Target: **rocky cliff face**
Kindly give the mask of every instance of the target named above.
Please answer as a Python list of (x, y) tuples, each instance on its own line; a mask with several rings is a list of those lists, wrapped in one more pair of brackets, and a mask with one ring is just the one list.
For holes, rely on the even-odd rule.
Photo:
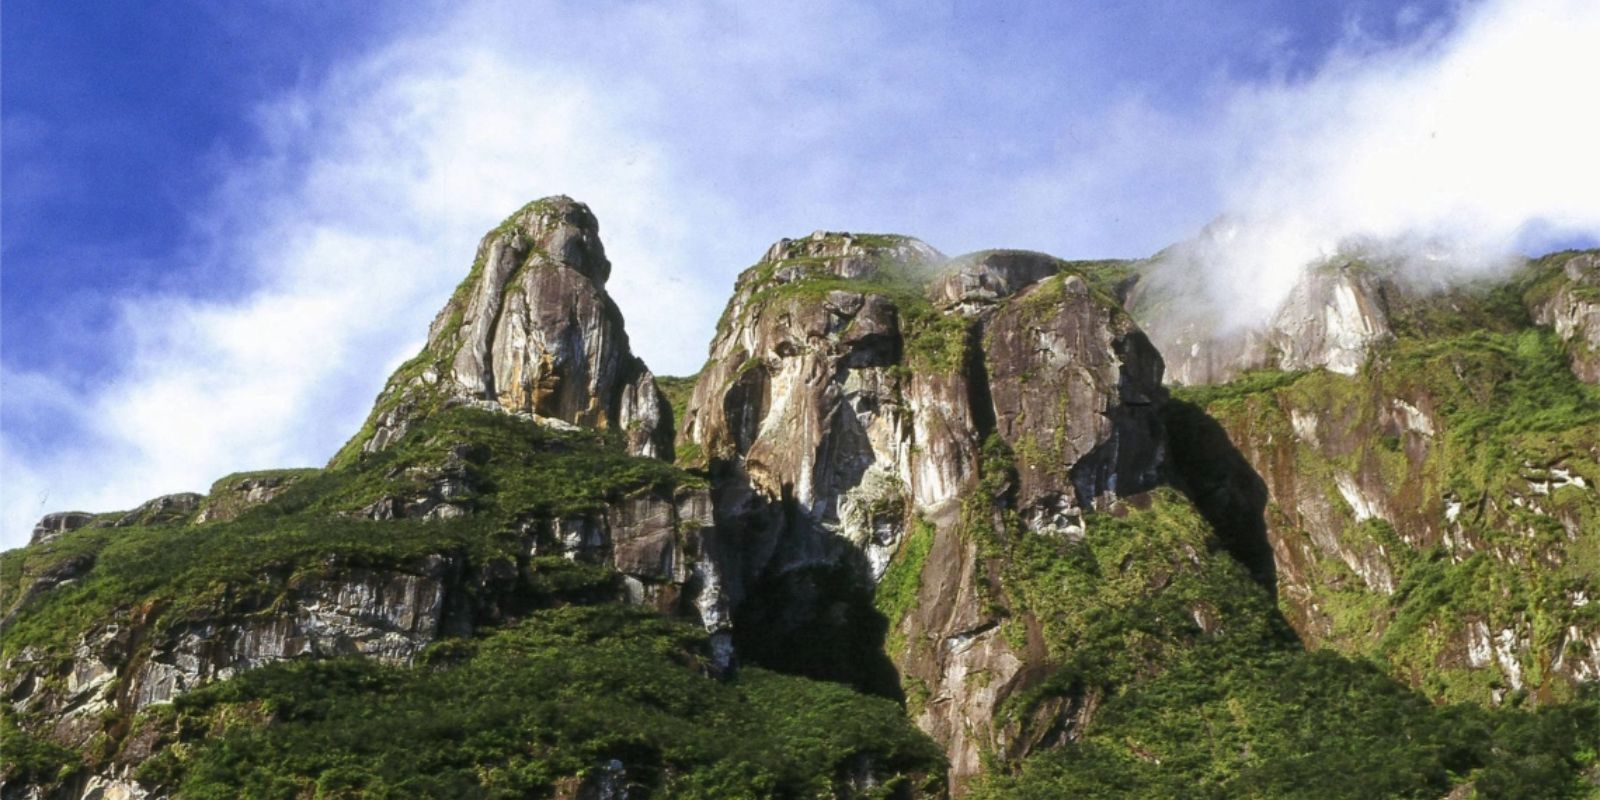
[[(711, 346), (711, 356), (690, 397), (678, 443), (679, 453), (708, 467), (715, 503), (718, 574), (735, 639), (744, 639), (745, 650), (782, 649), (783, 638), (803, 630), (855, 629), (870, 610), (861, 601), (898, 547), (908, 524), (906, 497), (915, 493), (937, 502), (960, 484), (947, 460), (930, 466), (930, 455), (965, 445), (943, 438), (920, 456), (914, 447), (912, 407), (924, 400), (911, 393), (902, 363), (906, 320), (896, 299), (942, 256), (914, 239), (819, 233), (805, 239), (780, 241), (740, 279)], [(849, 610), (830, 608), (835, 599), (822, 585), (853, 587)], [(846, 661), (883, 661), (873, 643), (859, 643)], [(829, 677), (850, 677), (855, 670), (814, 665)], [(840, 626), (827, 620), (849, 616)]]
[(364, 431), (342, 451), (340, 458), (380, 451), (398, 441), (417, 420), (442, 403), (488, 404), (539, 419), (622, 432), (631, 453), (671, 460), (672, 413), (643, 362), (632, 355), (620, 312), (604, 289), (612, 271), (598, 233), (598, 223), (587, 207), (564, 196), (531, 202), (482, 239), (471, 272), (433, 322), (424, 351), (391, 379)]
[(1085, 514), (1156, 486), (1163, 471), (1163, 438), (1155, 406), (1162, 397), (1160, 357), (1115, 302), (1056, 258), (1013, 251), (978, 254), (949, 263), (915, 240), (820, 233), (799, 241), (783, 240), (741, 277), (685, 416), (678, 450), (702, 454), (711, 471), (723, 548), (742, 554), (726, 571), (734, 606), (782, 607), (787, 613), (760, 618), (764, 631), (734, 635), (760, 657), (765, 638), (790, 639), (799, 628), (827, 647), (826, 619), (835, 598), (817, 598), (817, 569), (836, 571), (869, 594), (918, 525), (926, 527), (932, 549), (917, 579), (926, 588), (916, 614), (888, 620), (895, 638), (915, 644), (890, 653), (899, 671), (931, 695), (917, 722), (947, 746), (957, 782), (978, 773), (982, 754), (999, 745), (994, 720), (1003, 701), (1037, 681), (1037, 658), (1000, 637), (996, 562), (960, 531), (960, 497), (977, 486), (983, 441), (992, 435), (1019, 455), (1015, 507), (1030, 534), (1081, 538)]

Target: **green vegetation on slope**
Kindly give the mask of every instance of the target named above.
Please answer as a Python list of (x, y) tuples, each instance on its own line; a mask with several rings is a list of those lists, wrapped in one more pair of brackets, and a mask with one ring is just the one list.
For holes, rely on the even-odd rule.
[(698, 373), (690, 376), (656, 376), (655, 381), (658, 389), (663, 395), (672, 409), (674, 420), (681, 425), (686, 418), (687, 406), (698, 378)]
[[(25, 604), (6, 631), (0, 650), (7, 657), (30, 645), (65, 659), (75, 638), (93, 625), (130, 618), (136, 608), (147, 618), (182, 619), (186, 613), (213, 608), (245, 585), (263, 593), (264, 607), (300, 575), (350, 566), (405, 566), (430, 553), (458, 553), (477, 565), (516, 557), (525, 544), (511, 523), (521, 518), (598, 512), (609, 501), (641, 491), (699, 484), (701, 480), (658, 460), (628, 456), (598, 432), (554, 432), (518, 417), (457, 407), (433, 415), (397, 445), (355, 464), (302, 477), (281, 495), (226, 522), (184, 526), (76, 530), (48, 544), (0, 553), (0, 574), (6, 585), (0, 608), (11, 610), (24, 587), (40, 576), (70, 571), (77, 579)], [(448, 522), (407, 519), (376, 521), (360, 518), (360, 509), (388, 495), (416, 495), (451, 462), (469, 491), (452, 501), (470, 504), (472, 515)], [(595, 568), (556, 559), (542, 562), (540, 573), (558, 585), (603, 584), (610, 579), (588, 574)]]
[[(410, 571), (432, 553), (457, 557), (468, 573), (497, 564), (515, 566), (515, 596), (495, 601), (497, 611), (525, 621), (434, 644), (415, 669), (351, 660), (287, 662), (252, 670), (147, 710), (139, 721), (109, 710), (84, 754), (23, 732), (49, 729), (47, 718), (18, 719), (7, 707), (4, 726), (7, 778), (49, 786), (82, 769), (97, 769), (133, 740), (157, 751), (140, 776), (178, 789), (177, 797), (523, 797), (571, 787), (615, 757), (625, 763), (629, 783), (675, 797), (810, 797), (848, 789), (866, 797), (934, 791), (943, 779), (942, 755), (892, 701), (860, 695), (846, 687), (749, 669), (726, 681), (706, 676), (706, 636), (685, 624), (612, 603), (621, 595), (620, 577), (609, 568), (553, 557), (529, 557), (519, 522), (533, 516), (587, 514), (634, 493), (700, 485), (701, 480), (660, 461), (626, 456), (614, 438), (593, 432), (557, 432), (508, 415), (458, 408), (435, 413), (395, 446), (342, 467), (300, 474), (284, 493), (223, 523), (77, 530), (53, 542), (0, 555), (4, 607), (15, 611), (2, 643), (7, 660), (25, 651), (31, 664), (69, 665), (78, 636), (112, 622), (137, 631), (133, 643), (159, 641), (168, 626), (280, 608), (299, 584), (365, 567)], [(357, 513), (379, 498), (423, 493), (442, 475), (467, 487), (450, 499), (471, 509), (469, 516), (447, 520), (365, 520)], [(53, 575), (73, 579), (25, 600), (20, 589)], [(889, 781), (857, 786), (869, 774)]]
[[(1312, 643), (1376, 659), (1438, 700), (1482, 702), (1503, 693), (1514, 703), (1522, 699), (1494, 664), (1485, 670), (1465, 664), (1462, 642), (1468, 624), (1480, 624), (1493, 633), (1513, 627), (1527, 632), (1530, 653), (1550, 652), (1562, 643), (1570, 626), (1592, 628), (1600, 618), (1600, 607), (1572, 602), (1571, 597), (1600, 592), (1600, 539), (1579, 532), (1600, 531), (1600, 502), (1592, 489), (1574, 484), (1550, 488), (1540, 483), (1557, 468), (1593, 487), (1600, 483), (1600, 388), (1578, 382), (1567, 368), (1565, 352), (1553, 333), (1517, 321), (1455, 333), (1446, 313), (1426, 312), (1420, 303), (1404, 313), (1434, 320), (1384, 347), (1361, 374), (1257, 372), (1223, 386), (1182, 388), (1174, 396), (1200, 403), (1240, 442), (1264, 451), (1258, 460), (1273, 466), (1280, 487), (1291, 481), (1319, 492), (1346, 515), (1336, 555), (1301, 543), (1308, 536), (1284, 509), (1268, 508), (1291, 549), (1319, 554), (1302, 566), (1317, 610), (1332, 628)], [(1395, 520), (1360, 519), (1346, 505), (1345, 489), (1361, 476), (1384, 487)], [(1566, 680), (1547, 681), (1549, 662), (1532, 655), (1521, 662), (1522, 680), (1547, 703), (1571, 694)], [(1478, 307), (1455, 295), (1440, 301), (1475, 319), (1473, 308), (1500, 308), (1516, 292), (1498, 287), (1479, 297)], [(1428, 416), (1424, 428), (1414, 429), (1386, 420), (1406, 406)], [(1393, 594), (1377, 590), (1347, 562), (1352, 558), (1371, 575), (1392, 575)], [(1586, 656), (1582, 641), (1567, 642), (1570, 657)], [(1296, 430), (1307, 420), (1316, 420), (1314, 436)]]
[[(1014, 476), (1004, 444), (993, 438), (987, 443), (980, 487), (965, 503), (962, 527), (998, 565), (998, 584), (988, 590), (1006, 618), (1003, 629), (1018, 651), (1036, 634), (1049, 654), (1049, 674), (1004, 704), (997, 724), (1014, 741), (1071, 734), (1069, 741), (1018, 759), (990, 753), (990, 776), (978, 783), (976, 798), (1082, 797), (1437, 798), (1465, 785), (1482, 798), (1584, 797), (1600, 748), (1600, 692), (1537, 711), (1486, 709), (1474, 702), (1440, 706), (1390, 675), (1383, 664), (1330, 651), (1307, 652), (1281, 619), (1268, 592), (1231, 556), (1188, 502), (1167, 488), (1111, 511), (1085, 514), (1082, 538), (1031, 534), (1006, 506)], [(1079, 721), (1060, 719), (1063, 707)]]
[[(520, 623), (472, 641), (451, 640), (434, 647), (417, 669), (386, 667), (359, 660), (284, 663), (256, 670), (181, 697), (143, 719), (171, 745), (140, 769), (141, 778), (178, 788), (177, 798), (420, 797), (538, 797), (620, 760), (631, 792), (688, 798), (833, 796), (847, 790), (860, 797), (895, 797), (908, 790), (931, 791), (943, 781), (942, 757), (935, 744), (909, 726), (897, 704), (834, 685), (747, 668), (729, 682), (706, 677), (707, 646), (702, 632), (625, 606), (605, 606), (539, 611)], [(874, 786), (858, 785), (855, 776), (868, 771), (889, 778)]]
[(1001, 721), (1028, 735), (1036, 711), (1053, 698), (1098, 704), (1079, 740), (1015, 762), (993, 761), (994, 773), (976, 792), (976, 798), (1136, 797), (1301, 798), (1439, 797), (1468, 780), (1482, 798), (1580, 797), (1600, 743), (1600, 695), (1550, 710), (1491, 712), (1473, 704), (1439, 707), (1368, 662), (1328, 652), (1306, 652), (1285, 628), (1264, 589), (1221, 549), (1205, 525), (1185, 502), (1162, 489), (1147, 510), (1128, 510), (1124, 517), (1090, 514), (1082, 542), (1068, 542), (1018, 531), (1006, 543), (1002, 587), (1014, 615), (1031, 614), (1050, 653), (1053, 673), (1030, 691), (1015, 696), (1002, 711)]
[(81, 758), (80, 754), (52, 742), (35, 737), (20, 728), (14, 712), (9, 704), (0, 705), (0, 755), (0, 782), (8, 786), (23, 784), (50, 786), (68, 778), (80, 768)]
[(1309, 800), (1442, 797), (1458, 786), (1471, 786), (1469, 797), (1523, 800), (1590, 797), (1600, 732), (1600, 698), (1536, 711), (1490, 711), (1469, 703), (1439, 708), (1370, 665), (1329, 652), (1240, 648), (1222, 639), (1185, 651), (1158, 676), (1107, 698), (1081, 741), (1031, 756), (1014, 772), (996, 774), (971, 795), (975, 800), (1071, 798), (1302, 798)]

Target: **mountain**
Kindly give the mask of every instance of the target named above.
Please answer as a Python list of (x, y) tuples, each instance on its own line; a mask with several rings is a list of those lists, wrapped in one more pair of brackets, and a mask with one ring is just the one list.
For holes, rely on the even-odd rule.
[(912, 237), (824, 232), (777, 242), (738, 279), (698, 376), (658, 379), (631, 353), (594, 215), (567, 197), (528, 204), (483, 238), (469, 274), (432, 324), (424, 350), (390, 377), (364, 426), (324, 469), (244, 473), (122, 513), (47, 515), (29, 546), (0, 555), (3, 798), (278, 797), (1585, 797), (1600, 792), (1600, 375), (1600, 253), (1554, 253), (1497, 282), (1424, 292), (1397, 265), (1357, 254), (1309, 267), (1283, 307), (1261, 327), (1218, 334), (1181, 314), (1180, 247), (1148, 261), (1073, 262), (1013, 249), (949, 257)]

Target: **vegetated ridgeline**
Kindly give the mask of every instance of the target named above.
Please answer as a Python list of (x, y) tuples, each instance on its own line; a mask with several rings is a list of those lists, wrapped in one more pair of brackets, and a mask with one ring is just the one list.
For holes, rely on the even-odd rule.
[(471, 272), (431, 327), (426, 348), (388, 381), (366, 425), (324, 469), (245, 473), (123, 513), (47, 515), (28, 547), (2, 555), (4, 798), (254, 797), (1584, 797), (1600, 786), (1600, 498), (1600, 255), (1556, 253), (1499, 283), (1420, 295), (1359, 254), (1317, 265), (1265, 328), (1219, 339), (1163, 316), (1177, 302), (1150, 279), (1170, 262), (1070, 262), (1019, 250), (949, 257), (910, 237), (824, 233), (779, 242), (739, 278), (698, 377), (657, 381), (629, 349), (593, 214), (570, 198), (528, 204), (484, 238)]

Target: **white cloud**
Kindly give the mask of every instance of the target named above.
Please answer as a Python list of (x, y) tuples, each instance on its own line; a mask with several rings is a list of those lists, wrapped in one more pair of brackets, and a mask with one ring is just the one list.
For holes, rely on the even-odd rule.
[(1242, 224), (1236, 238), (1208, 251), (1203, 286), (1214, 302), (1242, 324), (1261, 320), (1285, 297), (1303, 264), (1331, 253), (1351, 239), (1376, 240), (1409, 254), (1411, 264), (1433, 281), (1479, 275), (1498, 267), (1523, 241), (1532, 223), (1567, 232), (1600, 233), (1600, 105), (1592, 101), (1596, 73), (1591, 45), (1600, 35), (1600, 6), (1588, 0), (1509, 0), (1469, 7), (1453, 31), (1396, 50), (1374, 51), (1362, 42), (1335, 56), (1309, 81), (1240, 88), (1231, 95), (1213, 138), (1234, 150), (1224, 155), (1223, 204)]

